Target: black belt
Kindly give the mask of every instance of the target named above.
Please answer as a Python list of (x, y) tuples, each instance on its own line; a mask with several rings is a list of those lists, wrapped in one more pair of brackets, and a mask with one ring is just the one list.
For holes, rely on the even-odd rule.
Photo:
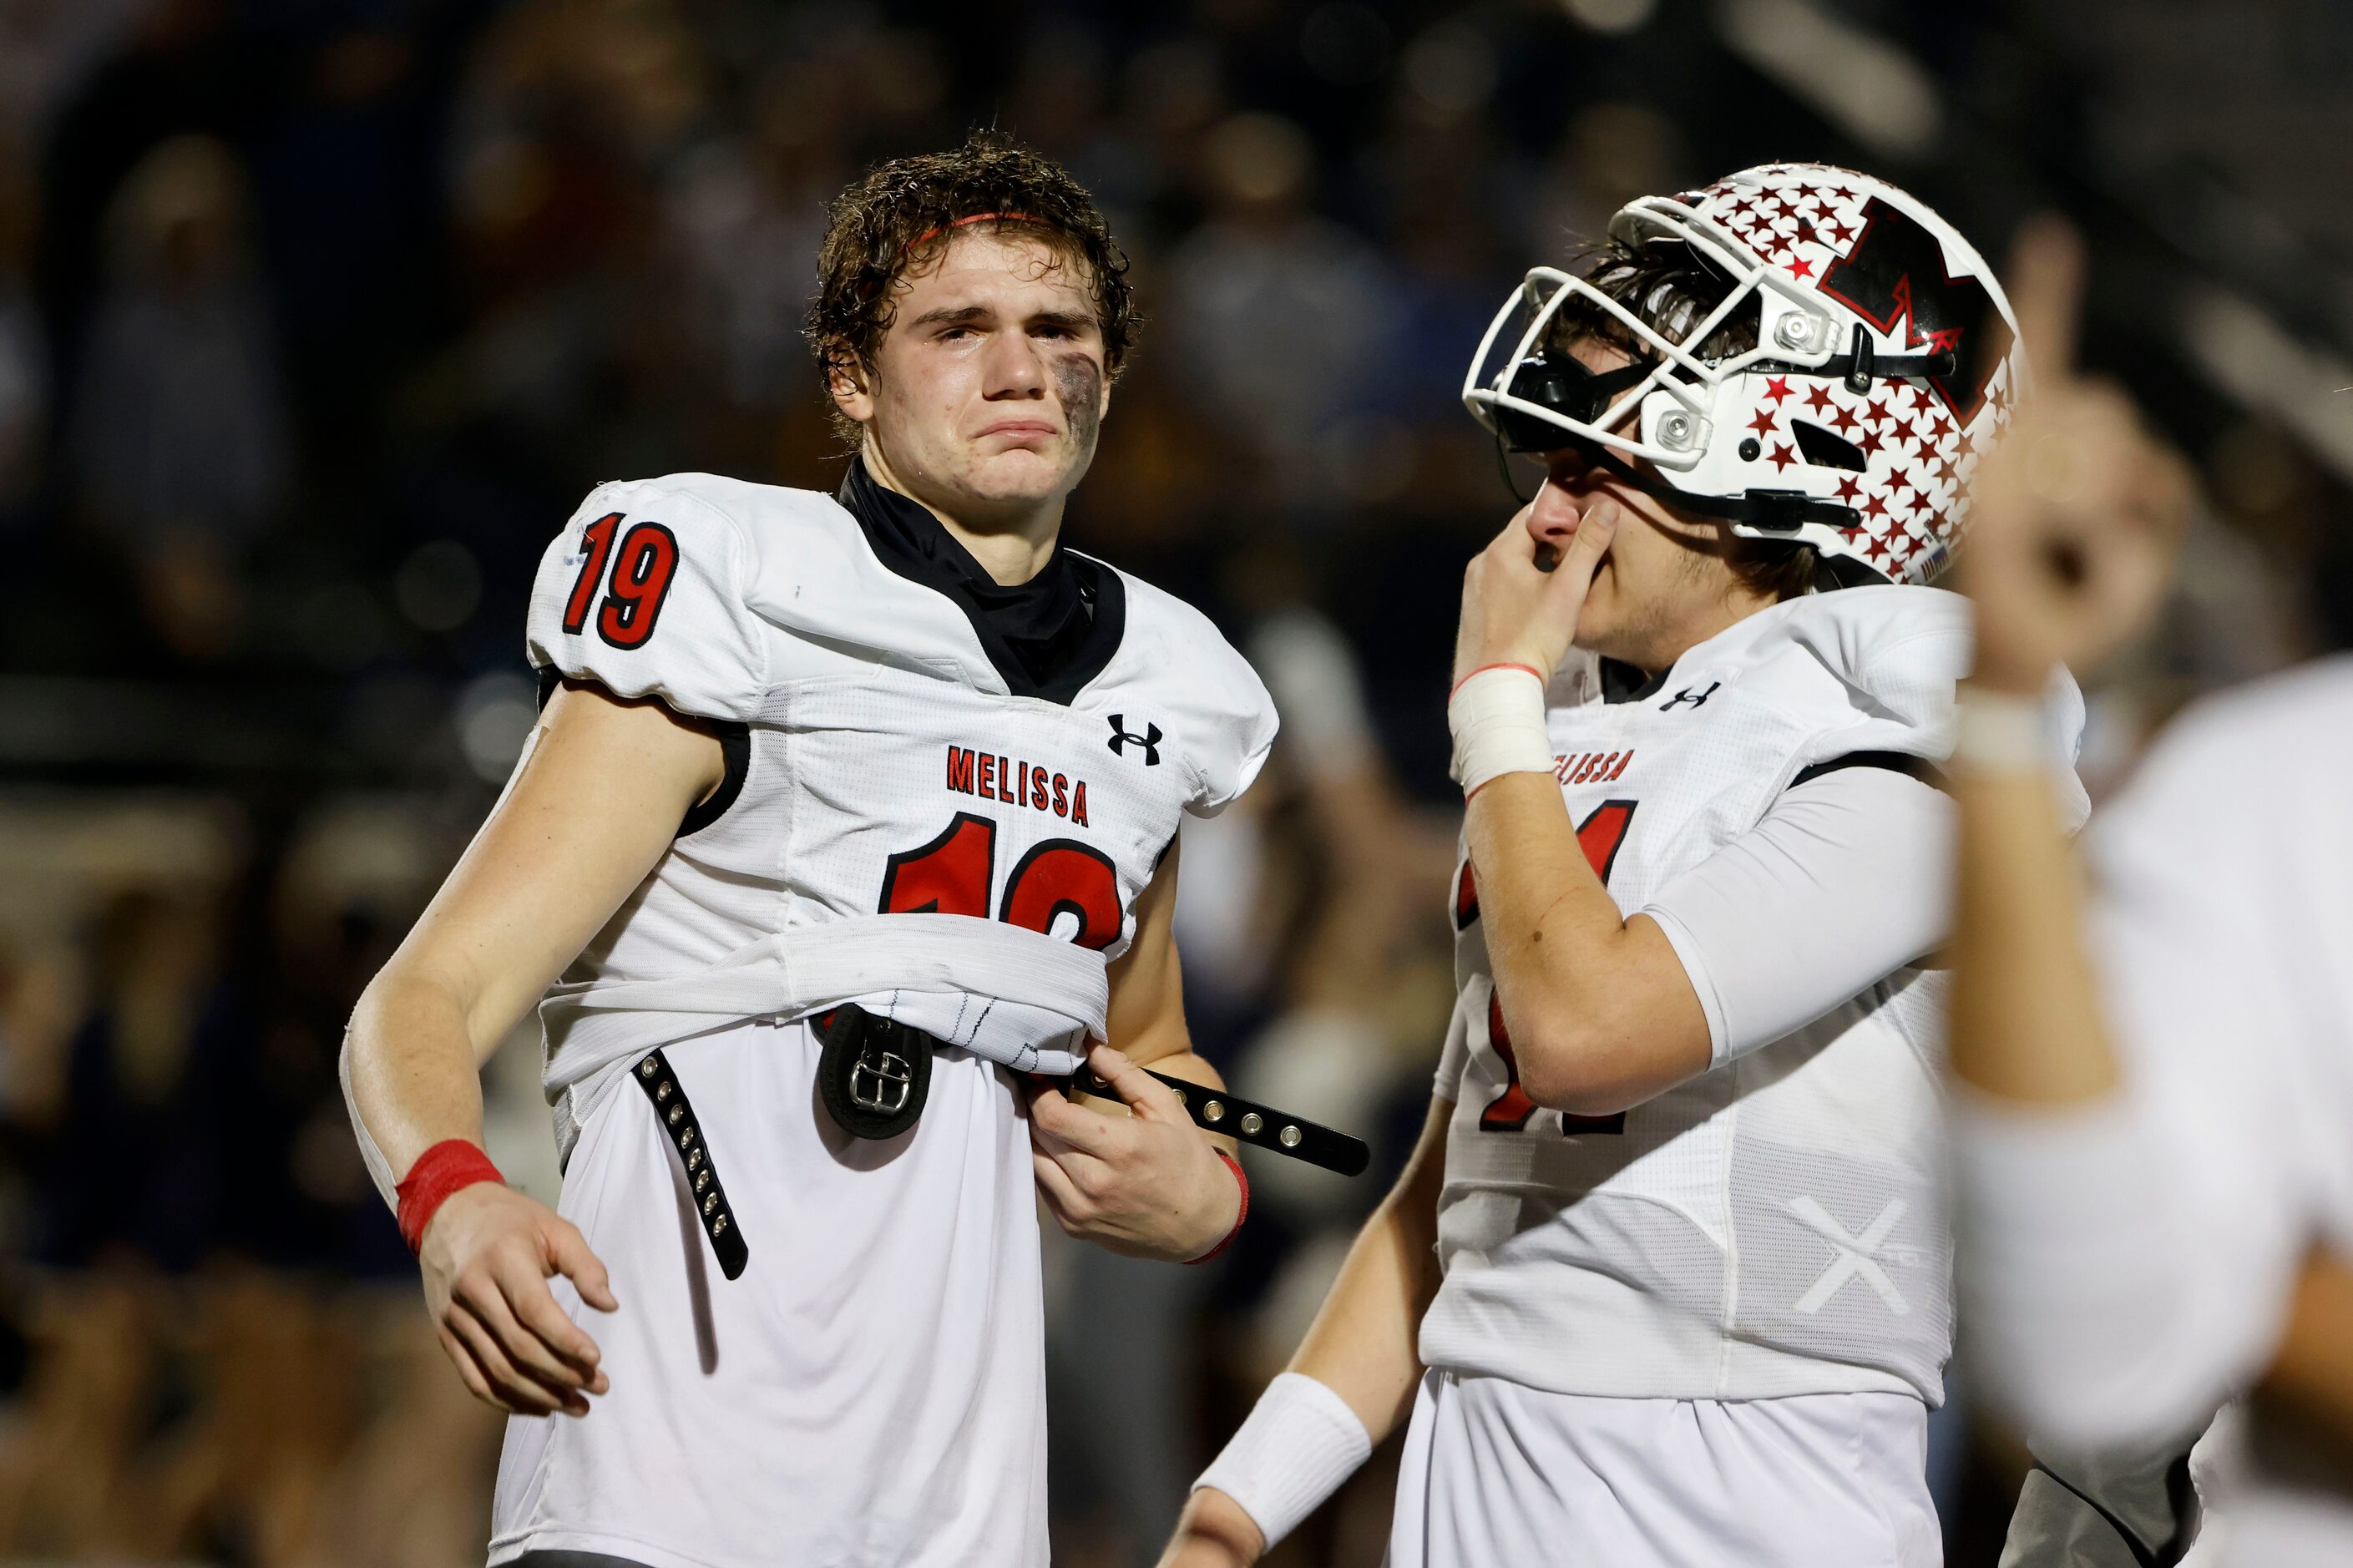
[[(1174, 1091), (1198, 1126), (1350, 1177), (1361, 1173), (1368, 1164), (1369, 1152), (1364, 1141), (1312, 1121), (1231, 1094), (1146, 1069), (1148, 1074)], [(1091, 1069), (1082, 1067), (1073, 1079), (1074, 1088), (1088, 1094), (1116, 1100), (1117, 1091)]]
[(665, 1135), (674, 1144), (684, 1168), (697, 1217), (711, 1242), (724, 1276), (731, 1280), (742, 1275), (749, 1258), (747, 1247), (726, 1198), (700, 1123), (666, 1057), (658, 1050), (638, 1062), (632, 1076), (652, 1103)]
[[(943, 1043), (924, 1032), (847, 1004), (810, 1020), (822, 1047), (818, 1074), (820, 1100), (842, 1131), (860, 1139), (886, 1139), (913, 1127), (927, 1100), (932, 1052)], [(1174, 1091), (1197, 1126), (1352, 1177), (1366, 1170), (1370, 1153), (1362, 1141), (1317, 1123), (1231, 1094), (1154, 1072), (1150, 1075)], [(641, 1059), (632, 1073), (681, 1159), (697, 1215), (727, 1279), (741, 1276), (749, 1253), (691, 1103), (663, 1053), (658, 1050)], [(1082, 1068), (1071, 1081), (1079, 1092), (1116, 1100), (1116, 1090), (1090, 1069)]]
[[(845, 1005), (814, 1021), (823, 1047), (818, 1072), (821, 1100), (844, 1131), (861, 1138), (889, 1138), (912, 1127), (921, 1113), (928, 1089), (931, 1052), (943, 1043), (927, 1033)], [(1174, 1091), (1197, 1125), (1251, 1145), (1352, 1176), (1366, 1169), (1370, 1154), (1364, 1142), (1317, 1123), (1228, 1093), (1153, 1072), (1152, 1076)], [(1118, 1097), (1109, 1084), (1083, 1066), (1071, 1080), (1078, 1091), (1112, 1100)]]

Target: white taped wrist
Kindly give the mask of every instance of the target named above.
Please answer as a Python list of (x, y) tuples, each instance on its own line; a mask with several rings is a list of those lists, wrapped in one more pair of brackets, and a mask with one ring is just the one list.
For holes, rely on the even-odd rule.
[(1951, 761), (1958, 768), (1987, 773), (2049, 773), (2062, 766), (2059, 744), (2054, 734), (2048, 704), (2042, 700), (1962, 686), (1957, 692), (1956, 741)]
[(1294, 1529), (1368, 1458), (1373, 1445), (1366, 1428), (1350, 1407), (1326, 1385), (1303, 1374), (1285, 1372), (1271, 1384), (1247, 1419), (1195, 1484), (1195, 1489), (1212, 1486), (1233, 1499), (1259, 1527), (1270, 1549)]
[(1493, 665), (1474, 671), (1456, 687), (1448, 705), (1448, 721), (1454, 743), (1451, 776), (1463, 787), (1466, 797), (1500, 773), (1518, 772), (1551, 772), (1555, 762), (1546, 725), (1545, 679), (1533, 669), (1520, 665)]

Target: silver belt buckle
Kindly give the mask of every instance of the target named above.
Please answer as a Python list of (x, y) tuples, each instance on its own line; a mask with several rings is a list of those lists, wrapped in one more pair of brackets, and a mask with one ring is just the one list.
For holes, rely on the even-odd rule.
[(850, 1068), (849, 1087), (850, 1101), (861, 1110), (880, 1115), (895, 1115), (908, 1104), (913, 1079), (912, 1065), (903, 1057), (870, 1042)]

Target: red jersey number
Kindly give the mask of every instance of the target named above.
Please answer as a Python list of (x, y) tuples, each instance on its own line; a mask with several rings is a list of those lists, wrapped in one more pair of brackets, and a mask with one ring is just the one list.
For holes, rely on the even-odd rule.
[[(1479, 1125), (1482, 1131), (1512, 1131), (1523, 1130), (1539, 1107), (1522, 1087), (1516, 1059), (1497, 996), (1492, 990), (1487, 1019), (1490, 1040), (1507, 1072), (1507, 1083), (1481, 1113)], [(1605, 886), (1638, 803), (1629, 800), (1609, 800), (1598, 806), (1576, 832), (1588, 863)], [(1624, 1113), (1595, 1117), (1563, 1112), (1562, 1131), (1568, 1135), (1623, 1132)], [(1467, 859), (1460, 871), (1455, 899), (1457, 927), (1466, 927), (1480, 915), (1473, 873)]]
[[(662, 524), (648, 521), (638, 523), (614, 542), (623, 514), (615, 511), (588, 524), (582, 534), (586, 557), (567, 602), (562, 630), (576, 636), (587, 626), (600, 580), (607, 589), (595, 620), (598, 636), (610, 646), (627, 650), (641, 647), (650, 637), (679, 563), (680, 550), (675, 536)], [(609, 581), (605, 578), (608, 561), (611, 567)]]
[[(1100, 951), (1118, 939), (1124, 921), (1114, 864), (1100, 851), (1071, 839), (1053, 839), (1039, 843), (1024, 855), (1008, 878), (997, 917), (1007, 923), (1050, 935), (1058, 918), (1068, 915), (1076, 921), (1072, 940), (1079, 946)], [(878, 908), (881, 913), (937, 912), (989, 918), (997, 824), (972, 813), (959, 813), (943, 833), (923, 847), (889, 857)]]

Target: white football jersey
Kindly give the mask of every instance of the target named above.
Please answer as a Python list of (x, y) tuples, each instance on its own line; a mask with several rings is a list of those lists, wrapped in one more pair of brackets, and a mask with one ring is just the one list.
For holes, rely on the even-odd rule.
[[(616, 1391), (586, 1421), (513, 1421), (501, 1476), (493, 1561), (537, 1549), (586, 1550), (656, 1564), (1043, 1563), (1043, 1371), (1033, 1174), (1011, 1075), (961, 1049), (937, 1052), (924, 1116), (899, 1138), (860, 1144), (834, 1128), (813, 1092), (818, 1042), (791, 1008), (681, 1026), (670, 1014), (638, 1014), (626, 1053), (585, 1072), (551, 1003), (548, 1082), (569, 1158), (562, 1207), (614, 1269), (617, 1320), (568, 1306), (601, 1344)], [(982, 616), (897, 555), (886, 560), (870, 526), (832, 497), (700, 474), (598, 487), (547, 551), (533, 592), (528, 647), (535, 666), (718, 722), (731, 757), (726, 782), (564, 978), (561, 998), (652, 982), (701, 981), (749, 951), (790, 969), (800, 934), (861, 919), (956, 916), (1050, 936), (1114, 959), (1134, 937), (1134, 907), (1189, 813), (1214, 814), (1250, 784), (1271, 744), (1275, 715), (1254, 673), (1197, 611), (1106, 564), (1072, 557), (1087, 613), (1073, 655), (1037, 678)], [(740, 1279), (713, 1268), (674, 1151), (628, 1066), (661, 1047), (696, 1110), (750, 1258)], [(881, 946), (844, 994), (944, 1037), (965, 1038), (997, 993), (903, 992)], [(865, 507), (911, 507), (857, 474)]]
[[(1923, 962), (1887, 974), (1795, 1033), (1732, 1058), (1620, 1116), (1579, 1117), (1537, 1107), (1519, 1087), (1492, 978), (1467, 861), (1455, 888), (1459, 995), (1436, 1091), (1454, 1102), (1438, 1225), (1444, 1281), (1419, 1332), (1424, 1363), (1563, 1394), (1714, 1400), (1872, 1391), (1907, 1393), (1937, 1404), (1951, 1337), (1950, 1245), (1939, 1193), (1942, 978)], [(1606, 693), (1599, 660), (1574, 655), (1550, 683), (1547, 721), (1562, 790), (1589, 861), (1628, 915), (1757, 822), (1808, 770), (1869, 754), (1932, 761), (1950, 753), (1954, 683), (1968, 667), (1968, 605), (1955, 595), (1924, 587), (1874, 585), (1799, 598), (1754, 614), (1688, 652), (1644, 694)]]

